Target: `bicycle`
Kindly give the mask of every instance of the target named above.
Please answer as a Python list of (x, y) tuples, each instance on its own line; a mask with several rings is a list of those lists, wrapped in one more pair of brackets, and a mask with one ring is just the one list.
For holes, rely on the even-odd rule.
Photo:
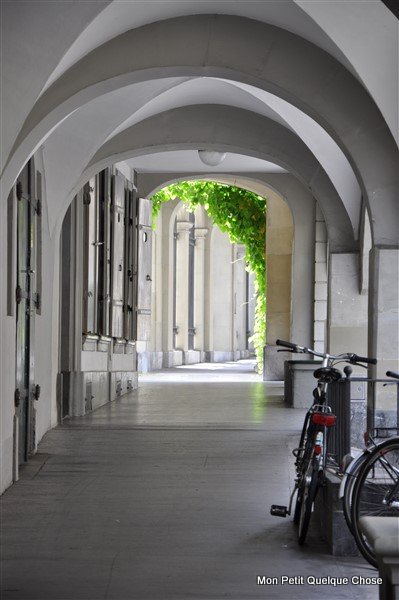
[(303, 353), (322, 358), (321, 366), (314, 371), (314, 377), (318, 380), (317, 385), (313, 393), (313, 402), (305, 417), (300, 440), (299, 447), (294, 450), (296, 474), (295, 485), (291, 495), (288, 506), (272, 505), (270, 511), (273, 516), (285, 517), (291, 514), (292, 504), (295, 493), (297, 493), (294, 514), (294, 521), (298, 526), (298, 542), (301, 546), (305, 542), (315, 499), (319, 488), (324, 478), (327, 466), (337, 466), (328, 455), (328, 430), (336, 424), (336, 418), (327, 402), (327, 390), (329, 384), (342, 378), (342, 372), (333, 366), (340, 362), (345, 362), (358, 365), (362, 363), (375, 364), (377, 359), (359, 356), (354, 353), (346, 353), (338, 355), (323, 353), (289, 342), (277, 339), (276, 345), (282, 346), (294, 353)]
[[(361, 553), (372, 566), (377, 567), (377, 560), (373, 549), (360, 529), (359, 521), (362, 516), (394, 516), (399, 517), (399, 436), (394, 436), (380, 442), (376, 443), (373, 436), (368, 435), (369, 444), (360, 456), (350, 463), (345, 472), (341, 483), (340, 496), (343, 501), (343, 509), (348, 526), (354, 537), (357, 545)], [(399, 373), (388, 371), (387, 376), (399, 380)]]

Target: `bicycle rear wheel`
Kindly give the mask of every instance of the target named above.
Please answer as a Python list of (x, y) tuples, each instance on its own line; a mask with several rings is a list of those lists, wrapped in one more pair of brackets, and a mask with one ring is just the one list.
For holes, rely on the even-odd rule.
[(303, 481), (302, 488), (298, 488), (298, 496), (301, 491), (300, 513), (299, 520), (298, 541), (299, 545), (303, 545), (306, 539), (307, 535), (314, 502), (317, 493), (319, 480), (319, 472), (318, 467), (313, 460), (309, 462), (307, 471)]
[(363, 463), (354, 486), (352, 497), (351, 520), (354, 536), (359, 549), (368, 562), (376, 567), (377, 563), (374, 551), (360, 530), (359, 521), (362, 516), (399, 516), (399, 438), (392, 438), (378, 445)]

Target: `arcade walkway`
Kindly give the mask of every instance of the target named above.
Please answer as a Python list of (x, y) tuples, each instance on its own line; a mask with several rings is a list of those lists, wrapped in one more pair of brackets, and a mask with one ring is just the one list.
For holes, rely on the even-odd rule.
[(2, 540), (3, 563), (1, 600), (197, 600), (322, 598), (377, 600), (378, 587), (364, 586), (257, 585), (257, 576), (320, 576), (343, 577), (376, 575), (361, 558), (332, 558), (314, 531), (307, 546), (298, 548), (292, 521), (270, 517), (268, 507), (272, 502), (285, 503), (289, 493), (292, 464), (289, 448), (297, 437), (302, 411), (284, 408), (280, 385), (262, 383), (248, 360), (238, 364), (185, 367), (142, 376), (139, 390), (83, 418), (77, 418), (48, 433), (18, 482), (7, 491), (2, 498)]

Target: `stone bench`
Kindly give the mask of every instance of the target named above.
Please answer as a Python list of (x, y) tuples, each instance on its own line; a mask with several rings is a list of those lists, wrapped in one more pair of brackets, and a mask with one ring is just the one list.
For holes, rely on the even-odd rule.
[(360, 527), (365, 536), (375, 552), (377, 559), (380, 576), (384, 579), (380, 587), (380, 600), (399, 600), (399, 517), (362, 517), (360, 520)]

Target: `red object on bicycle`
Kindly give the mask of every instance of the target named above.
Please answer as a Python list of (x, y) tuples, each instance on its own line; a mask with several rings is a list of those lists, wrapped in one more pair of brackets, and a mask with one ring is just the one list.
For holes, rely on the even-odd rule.
[(312, 414), (312, 421), (314, 424), (329, 427), (334, 426), (336, 423), (336, 415), (332, 414), (328, 414), (317, 412)]

